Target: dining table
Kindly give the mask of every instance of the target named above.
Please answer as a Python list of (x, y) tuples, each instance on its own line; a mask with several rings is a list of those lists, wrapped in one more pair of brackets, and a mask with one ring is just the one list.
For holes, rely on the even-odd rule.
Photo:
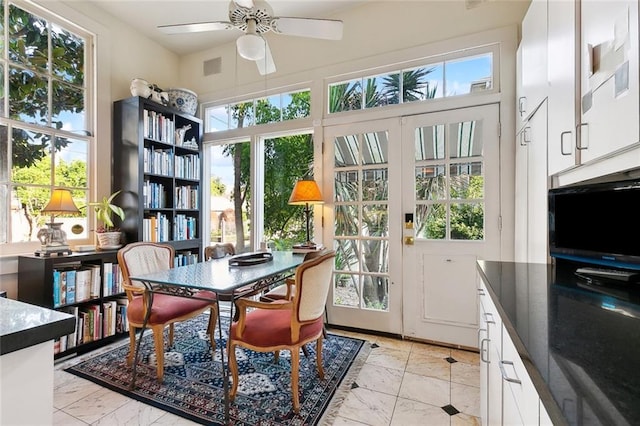
[[(136, 371), (141, 343), (153, 302), (153, 295), (160, 293), (183, 297), (197, 298), (198, 292), (205, 290), (215, 293), (217, 306), (219, 339), (223, 339), (222, 330), (220, 300), (230, 300), (229, 319), (229, 336), (234, 316), (235, 300), (244, 296), (254, 294), (275, 284), (293, 275), (296, 267), (304, 261), (304, 254), (287, 251), (275, 251), (271, 252), (255, 252), (201, 262), (146, 274), (131, 276), (130, 280), (140, 282), (145, 287), (148, 307), (146, 316), (137, 341), (132, 373), (131, 388), (135, 388)], [(220, 348), (223, 379), (225, 415), (227, 422), (229, 421), (229, 370), (225, 360), (225, 348)]]

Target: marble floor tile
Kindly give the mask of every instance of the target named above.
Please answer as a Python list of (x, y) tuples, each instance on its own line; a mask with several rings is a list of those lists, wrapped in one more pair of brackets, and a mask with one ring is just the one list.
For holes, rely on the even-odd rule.
[(54, 383), (54, 408), (62, 409), (69, 405), (90, 395), (104, 388), (87, 380), (74, 376), (72, 378), (67, 380), (62, 384)]
[(462, 413), (451, 416), (451, 426), (481, 426), (481, 419), (478, 417), (469, 415)]
[(152, 426), (193, 426), (200, 424), (176, 415), (171, 413), (166, 413), (150, 425)]
[(450, 394), (450, 381), (408, 373), (408, 372), (404, 374), (402, 385), (398, 397), (441, 407), (451, 403)]
[(89, 395), (63, 408), (65, 412), (87, 423), (92, 424), (107, 415), (111, 413), (132, 400), (125, 396), (105, 388), (100, 388), (100, 390)]
[(434, 354), (433, 352), (421, 351), (412, 351), (409, 357), (406, 369), (405, 371), (410, 373), (437, 378), (448, 381), (451, 377), (451, 364), (440, 354)]
[(93, 425), (103, 425), (107, 426), (114, 425), (150, 425), (164, 415), (165, 411), (134, 400), (131, 400), (114, 411), (94, 422)]
[(336, 426), (358, 426), (369, 425), (366, 423), (364, 423), (353, 420), (338, 416), (331, 424), (331, 425)]
[(405, 352), (410, 352), (413, 345), (412, 341), (395, 338), (380, 336), (376, 336), (372, 338), (370, 337), (371, 340), (382, 348), (393, 349)]
[(480, 388), (478, 387), (465, 385), (452, 382), (451, 385), (451, 404), (457, 408), (460, 412), (478, 417), (480, 416)]
[(390, 349), (382, 347), (378, 347), (373, 349), (372, 349), (367, 359), (366, 363), (399, 370), (404, 371), (408, 360), (409, 352), (395, 349)]
[(451, 364), (451, 381), (457, 383), (478, 387), (480, 386), (480, 368), (479, 364), (471, 364), (464, 362), (457, 362)]
[(445, 358), (451, 356), (451, 349), (446, 347), (429, 344), (424, 343), (420, 343), (414, 342), (414, 344), (412, 347), (412, 353), (421, 353), (432, 356), (436, 357)]
[(400, 370), (382, 367), (371, 364), (364, 364), (356, 380), (357, 385), (360, 387), (385, 393), (392, 395), (397, 396), (402, 382), (403, 372)]
[(434, 426), (450, 426), (450, 416), (445, 412), (440, 407), (411, 400), (402, 398), (398, 398), (393, 415), (391, 426), (421, 426), (425, 425)]
[(390, 395), (362, 388), (355, 388), (348, 394), (339, 410), (338, 415), (344, 418), (361, 422), (373, 426), (387, 426), (390, 424), (396, 400), (395, 396)]
[(86, 426), (86, 423), (68, 414), (61, 410), (56, 410), (53, 414), (52, 426)]

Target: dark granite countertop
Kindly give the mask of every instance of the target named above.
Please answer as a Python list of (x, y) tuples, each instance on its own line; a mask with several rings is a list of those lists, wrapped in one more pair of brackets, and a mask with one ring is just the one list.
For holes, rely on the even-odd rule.
[(560, 260), (556, 265), (506, 262), (478, 261), (478, 268), (508, 331), (554, 424), (589, 425), (640, 425), (640, 284), (615, 285), (610, 283), (589, 284), (573, 274), (579, 264)]
[(5, 298), (0, 298), (0, 356), (32, 346), (72, 333), (75, 329), (75, 319), (73, 315)]

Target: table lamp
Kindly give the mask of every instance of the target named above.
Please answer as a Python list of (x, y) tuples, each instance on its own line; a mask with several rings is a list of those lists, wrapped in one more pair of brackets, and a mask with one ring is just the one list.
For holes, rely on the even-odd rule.
[(292, 205), (305, 205), (306, 235), (307, 240), (306, 243), (294, 245), (294, 248), (316, 249), (316, 244), (311, 241), (310, 232), (310, 204), (320, 204), (324, 202), (319, 188), (315, 180), (309, 180), (305, 179), (297, 182), (294, 187), (288, 203)]
[(65, 231), (61, 229), (62, 223), (56, 223), (55, 218), (56, 214), (76, 214), (80, 212), (72, 198), (71, 191), (67, 189), (56, 188), (52, 191), (50, 199), (47, 205), (40, 211), (43, 213), (49, 213), (51, 216), (51, 223), (46, 223), (47, 227), (40, 229), (37, 236), (41, 243), (41, 248), (34, 253), (37, 255), (48, 256), (52, 254), (68, 254), (71, 252), (67, 243)]

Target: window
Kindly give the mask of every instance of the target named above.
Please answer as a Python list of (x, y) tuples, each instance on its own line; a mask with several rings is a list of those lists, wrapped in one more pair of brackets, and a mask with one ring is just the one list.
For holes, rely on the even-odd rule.
[(274, 123), (308, 117), (310, 110), (310, 89), (281, 93), (254, 99), (245, 100), (235, 103), (205, 107), (205, 132), (215, 132), (249, 127), (262, 124)]
[[(93, 143), (91, 121), (87, 114), (90, 96), (86, 70), (92, 67), (90, 48), (93, 44), (88, 33), (40, 9), (28, 9), (22, 2), (19, 6), (10, 1), (0, 1), (0, 25), (7, 37), (0, 40), (1, 55), (0, 62), (0, 139), (0, 243), (16, 243), (36, 241), (37, 230), (51, 219), (40, 213), (48, 201), (52, 188), (59, 187), (70, 189), (77, 207), (85, 205), (88, 199), (90, 184), (89, 156)], [(68, 239), (87, 239), (87, 226), (86, 211), (81, 217), (56, 217), (54, 221), (62, 223)]]
[(414, 68), (400, 70), (381, 75), (367, 76), (351, 80), (328, 84), (328, 94), (329, 98), (328, 109), (329, 114), (420, 101), (425, 101), (438, 98), (464, 95), (492, 89), (493, 85), (493, 53), (486, 53), (477, 55), (430, 63)]
[[(220, 134), (221, 130), (243, 129), (244, 136), (208, 144), (206, 156), (209, 160), (210, 214), (209, 244), (220, 242), (232, 242), (238, 252), (255, 249), (258, 241), (269, 242), (272, 248), (280, 250), (291, 249), (292, 245), (306, 241), (305, 217), (302, 206), (294, 206), (287, 204), (296, 180), (312, 177), (314, 153), (312, 132), (307, 128), (298, 128), (294, 123), (293, 130), (278, 129), (278, 123), (306, 118), (310, 116), (310, 90), (299, 90), (213, 107), (205, 108), (206, 125), (209, 133)], [(276, 129), (267, 136), (259, 132), (261, 124), (276, 124)], [(261, 218), (270, 218), (266, 222)]]

